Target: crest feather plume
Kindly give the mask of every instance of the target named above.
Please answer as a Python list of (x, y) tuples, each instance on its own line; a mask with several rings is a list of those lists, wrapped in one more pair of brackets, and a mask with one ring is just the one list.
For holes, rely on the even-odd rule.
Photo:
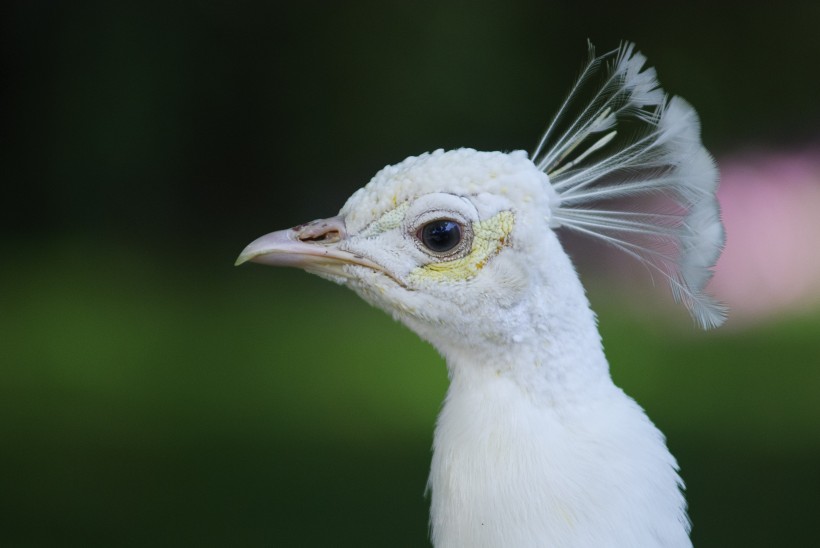
[(724, 234), (715, 193), (719, 174), (714, 162), (700, 141), (700, 122), (694, 109), (683, 99), (669, 96), (660, 88), (654, 69), (644, 67), (646, 59), (631, 43), (625, 43), (615, 50), (597, 57), (590, 43), (588, 59), (576, 83), (548, 127), (531, 157), (536, 165), (547, 174), (560, 199), (553, 212), (553, 224), (606, 241), (637, 259), (668, 282), (675, 300), (684, 304), (696, 322), (705, 329), (719, 326), (726, 318), (726, 308), (704, 292), (724, 243)]

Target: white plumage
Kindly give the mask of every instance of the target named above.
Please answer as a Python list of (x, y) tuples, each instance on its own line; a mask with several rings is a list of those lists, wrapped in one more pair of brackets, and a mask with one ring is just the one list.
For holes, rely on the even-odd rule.
[(263, 236), (249, 245), (236, 261), (300, 267), (353, 289), (367, 301), (391, 314), (436, 347), (446, 359), (451, 381), (436, 427), (430, 477), (432, 541), (436, 547), (691, 547), (681, 480), (663, 438), (638, 405), (612, 383), (595, 320), (577, 274), (553, 230), (562, 226), (605, 240), (645, 263), (649, 271), (663, 277), (700, 325), (708, 328), (722, 323), (725, 311), (702, 292), (724, 241), (715, 195), (718, 171), (700, 142), (698, 117), (687, 102), (664, 94), (642, 56), (628, 43), (617, 50), (589, 60), (576, 85), (530, 159), (525, 152), (434, 151), (385, 168), (348, 200), (338, 216)]

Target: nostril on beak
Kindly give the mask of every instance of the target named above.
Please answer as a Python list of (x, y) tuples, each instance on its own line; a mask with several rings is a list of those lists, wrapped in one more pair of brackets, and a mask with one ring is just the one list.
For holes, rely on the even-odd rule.
[(302, 234), (297, 238), (302, 241), (329, 243), (335, 243), (341, 239), (339, 232), (335, 230), (330, 231), (313, 236), (309, 236)]
[(342, 240), (346, 237), (346, 229), (343, 217), (335, 217), (333, 218), (316, 220), (293, 228), (296, 237), (299, 241), (325, 244), (334, 244)]

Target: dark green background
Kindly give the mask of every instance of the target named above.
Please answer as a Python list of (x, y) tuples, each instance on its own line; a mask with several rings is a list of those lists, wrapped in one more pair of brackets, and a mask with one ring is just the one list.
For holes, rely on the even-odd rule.
[[(792, 148), (817, 137), (820, 126), (820, 4), (782, 2), (770, 6), (713, 4), (534, 2), (297, 3), (212, 1), (160, 3), (16, 2), (3, 17), (3, 189), (0, 243), (0, 546), (424, 546), (428, 501), (423, 497), (433, 422), (446, 386), (445, 366), (432, 349), (348, 292), (302, 273), (231, 265), (244, 244), (264, 232), (335, 213), (348, 195), (384, 165), (433, 148), (467, 146), (490, 150), (530, 149), (585, 58), (587, 37), (606, 51), (623, 39), (635, 40), (657, 69), (666, 88), (687, 98), (701, 113), (705, 143), (717, 156), (748, 147)], [(710, 334), (694, 330), (681, 310), (667, 319), (660, 292), (646, 285), (642, 309), (587, 267), (584, 271), (616, 379), (666, 433), (686, 479), (697, 547), (814, 546), (820, 509), (820, 311), (744, 329), (731, 326)], [(817, 235), (807, 235), (807, 250), (816, 249)]]

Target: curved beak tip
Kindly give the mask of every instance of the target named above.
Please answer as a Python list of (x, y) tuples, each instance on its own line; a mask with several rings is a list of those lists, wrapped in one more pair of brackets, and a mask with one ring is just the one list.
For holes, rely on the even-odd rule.
[(234, 265), (239, 266), (247, 262), (263, 262), (279, 266), (288, 266), (287, 262), (273, 260), (263, 261), (261, 259), (270, 255), (275, 255), (282, 258), (280, 254), (292, 251), (294, 247), (299, 247), (299, 243), (294, 241), (292, 230), (283, 230), (261, 236), (246, 246), (235, 261)]
[(264, 254), (264, 251), (260, 250), (255, 241), (249, 245), (244, 248), (235, 261), (234, 266), (239, 266), (247, 262), (251, 262), (257, 257)]

